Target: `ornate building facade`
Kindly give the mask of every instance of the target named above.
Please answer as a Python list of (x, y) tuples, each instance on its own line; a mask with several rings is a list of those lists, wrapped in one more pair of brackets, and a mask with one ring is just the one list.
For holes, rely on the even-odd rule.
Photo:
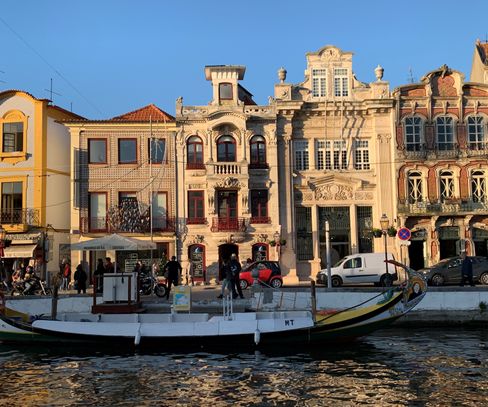
[[(487, 185), (488, 173), (486, 133), (488, 114), (488, 85), (481, 83), (465, 82), (463, 74), (444, 65), (424, 76), (419, 83), (402, 86), (394, 90), (393, 94), (396, 104), (396, 168), (398, 180), (398, 212), (400, 223), (412, 230), (411, 244), (408, 249), (408, 256), (411, 266), (416, 269), (433, 264), (444, 258), (457, 255), (464, 250), (470, 255), (487, 255), (488, 227)], [(479, 52), (479, 43), (474, 54)], [(479, 74), (478, 80), (483, 79)]]
[(176, 119), (178, 127), (176, 142), (178, 168), (178, 210), (180, 221), (178, 236), (181, 243), (181, 257), (184, 268), (190, 261), (194, 265), (196, 280), (219, 280), (219, 265), (223, 259), (228, 259), (233, 252), (243, 261), (249, 258), (254, 259), (278, 260), (285, 242), (282, 238), (279, 210), (278, 165), (275, 105), (259, 106), (253, 101), (252, 95), (238, 83), (244, 78), (245, 70), (243, 66), (219, 65), (205, 67), (205, 76), (212, 86), (212, 101), (206, 106), (185, 106), (181, 97), (176, 102)]
[[(380, 226), (379, 221), (382, 214), (386, 214), (393, 225), (396, 218), (395, 191), (392, 136), (393, 132), (394, 102), (390, 95), (388, 82), (383, 81), (383, 69), (379, 66), (374, 70), (377, 79), (369, 84), (358, 81), (353, 73), (353, 54), (332, 46), (326, 46), (315, 52), (306, 53), (307, 65), (304, 82), (297, 84), (286, 84), (286, 71), (283, 67), (278, 73), (280, 81), (275, 87), (275, 97), (273, 103), (276, 110), (279, 168), (280, 214), (282, 232), (290, 242), (289, 249), (282, 254), (282, 266), (290, 270), (297, 270), (297, 276), (303, 281), (325, 267), (326, 255), (325, 222), (330, 223), (331, 257), (333, 263), (346, 255), (359, 252), (384, 251), (383, 242), (373, 240), (371, 229)], [(388, 251), (395, 251), (395, 239), (387, 238)]]

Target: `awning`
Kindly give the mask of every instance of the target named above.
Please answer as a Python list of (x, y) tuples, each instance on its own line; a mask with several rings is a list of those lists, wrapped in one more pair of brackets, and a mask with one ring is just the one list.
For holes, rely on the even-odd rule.
[(33, 244), (35, 245), (12, 245), (3, 249), (4, 253), (3, 257), (6, 258), (29, 258), (33, 257), (33, 253), (37, 246), (37, 245)]

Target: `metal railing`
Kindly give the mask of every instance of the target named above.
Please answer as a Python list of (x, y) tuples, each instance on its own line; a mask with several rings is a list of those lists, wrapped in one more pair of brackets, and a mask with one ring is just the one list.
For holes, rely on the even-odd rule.
[[(106, 217), (80, 217), (80, 231), (83, 233), (151, 233), (151, 228), (150, 219), (143, 217), (139, 219), (116, 219), (112, 220)], [(167, 232), (174, 232), (176, 228), (175, 218), (167, 217), (154, 217), (152, 224), (152, 231)]]
[(223, 231), (228, 232), (245, 232), (247, 227), (247, 218), (221, 218), (217, 217), (212, 219), (211, 232), (219, 232)]
[(40, 226), (39, 215), (39, 210), (35, 209), (14, 209), (10, 210), (2, 210), (0, 213), (0, 224), (20, 224), (32, 226)]

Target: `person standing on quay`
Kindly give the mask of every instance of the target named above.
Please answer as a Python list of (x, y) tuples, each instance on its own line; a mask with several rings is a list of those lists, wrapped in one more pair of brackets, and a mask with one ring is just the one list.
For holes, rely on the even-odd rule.
[(86, 291), (86, 284), (87, 276), (84, 270), (83, 269), (83, 265), (80, 263), (76, 268), (74, 275), (75, 286), (77, 290), (78, 295), (82, 290), (85, 295)]
[(465, 282), (469, 283), (472, 286), (474, 286), (473, 277), (473, 268), (471, 259), (467, 256), (466, 252), (463, 252), (462, 257), (463, 259), (461, 269), (462, 274), (461, 279), (461, 286), (464, 286)]
[(232, 274), (232, 283), (234, 287), (232, 291), (233, 291), (233, 299), (237, 298), (237, 293), (242, 300), (244, 298), (240, 284), (240, 280), (239, 278), (241, 270), (241, 266), (239, 262), (235, 253), (234, 252), (231, 256), (230, 266)]
[(182, 268), (180, 264), (176, 259), (176, 256), (172, 256), (171, 260), (164, 265), (164, 270), (167, 275), (167, 281), (168, 287), (166, 295), (166, 299), (170, 300), (169, 299), (169, 295), (171, 290), (172, 283), (174, 286), (178, 286), (179, 275), (181, 274)]
[(98, 259), (98, 260), (96, 269), (94, 273), (94, 287), (96, 287), (96, 292), (103, 293), (103, 275), (105, 272), (105, 267), (101, 258)]

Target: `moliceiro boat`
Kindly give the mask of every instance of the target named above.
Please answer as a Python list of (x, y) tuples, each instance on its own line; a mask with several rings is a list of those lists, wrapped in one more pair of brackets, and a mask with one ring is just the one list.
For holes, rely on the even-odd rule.
[(260, 347), (284, 344), (305, 345), (316, 345), (328, 343), (339, 343), (359, 337), (386, 326), (407, 313), (422, 300), (426, 293), (427, 285), (424, 279), (414, 271), (390, 259), (394, 265), (405, 268), (408, 277), (402, 285), (393, 287), (377, 295), (373, 299), (357, 306), (341, 310), (316, 311), (313, 303), (310, 311), (284, 310), (257, 311), (236, 313), (232, 312), (232, 299), (224, 303), (224, 312), (220, 315), (211, 315), (207, 313), (133, 313), (121, 314), (85, 313), (59, 314), (55, 320), (19, 314), (15, 315), (12, 311), (4, 307), (0, 317), (0, 340), (11, 342), (29, 341), (65, 343), (98, 343), (112, 346), (117, 343), (134, 346), (183, 347), (197, 347), (249, 346)]

